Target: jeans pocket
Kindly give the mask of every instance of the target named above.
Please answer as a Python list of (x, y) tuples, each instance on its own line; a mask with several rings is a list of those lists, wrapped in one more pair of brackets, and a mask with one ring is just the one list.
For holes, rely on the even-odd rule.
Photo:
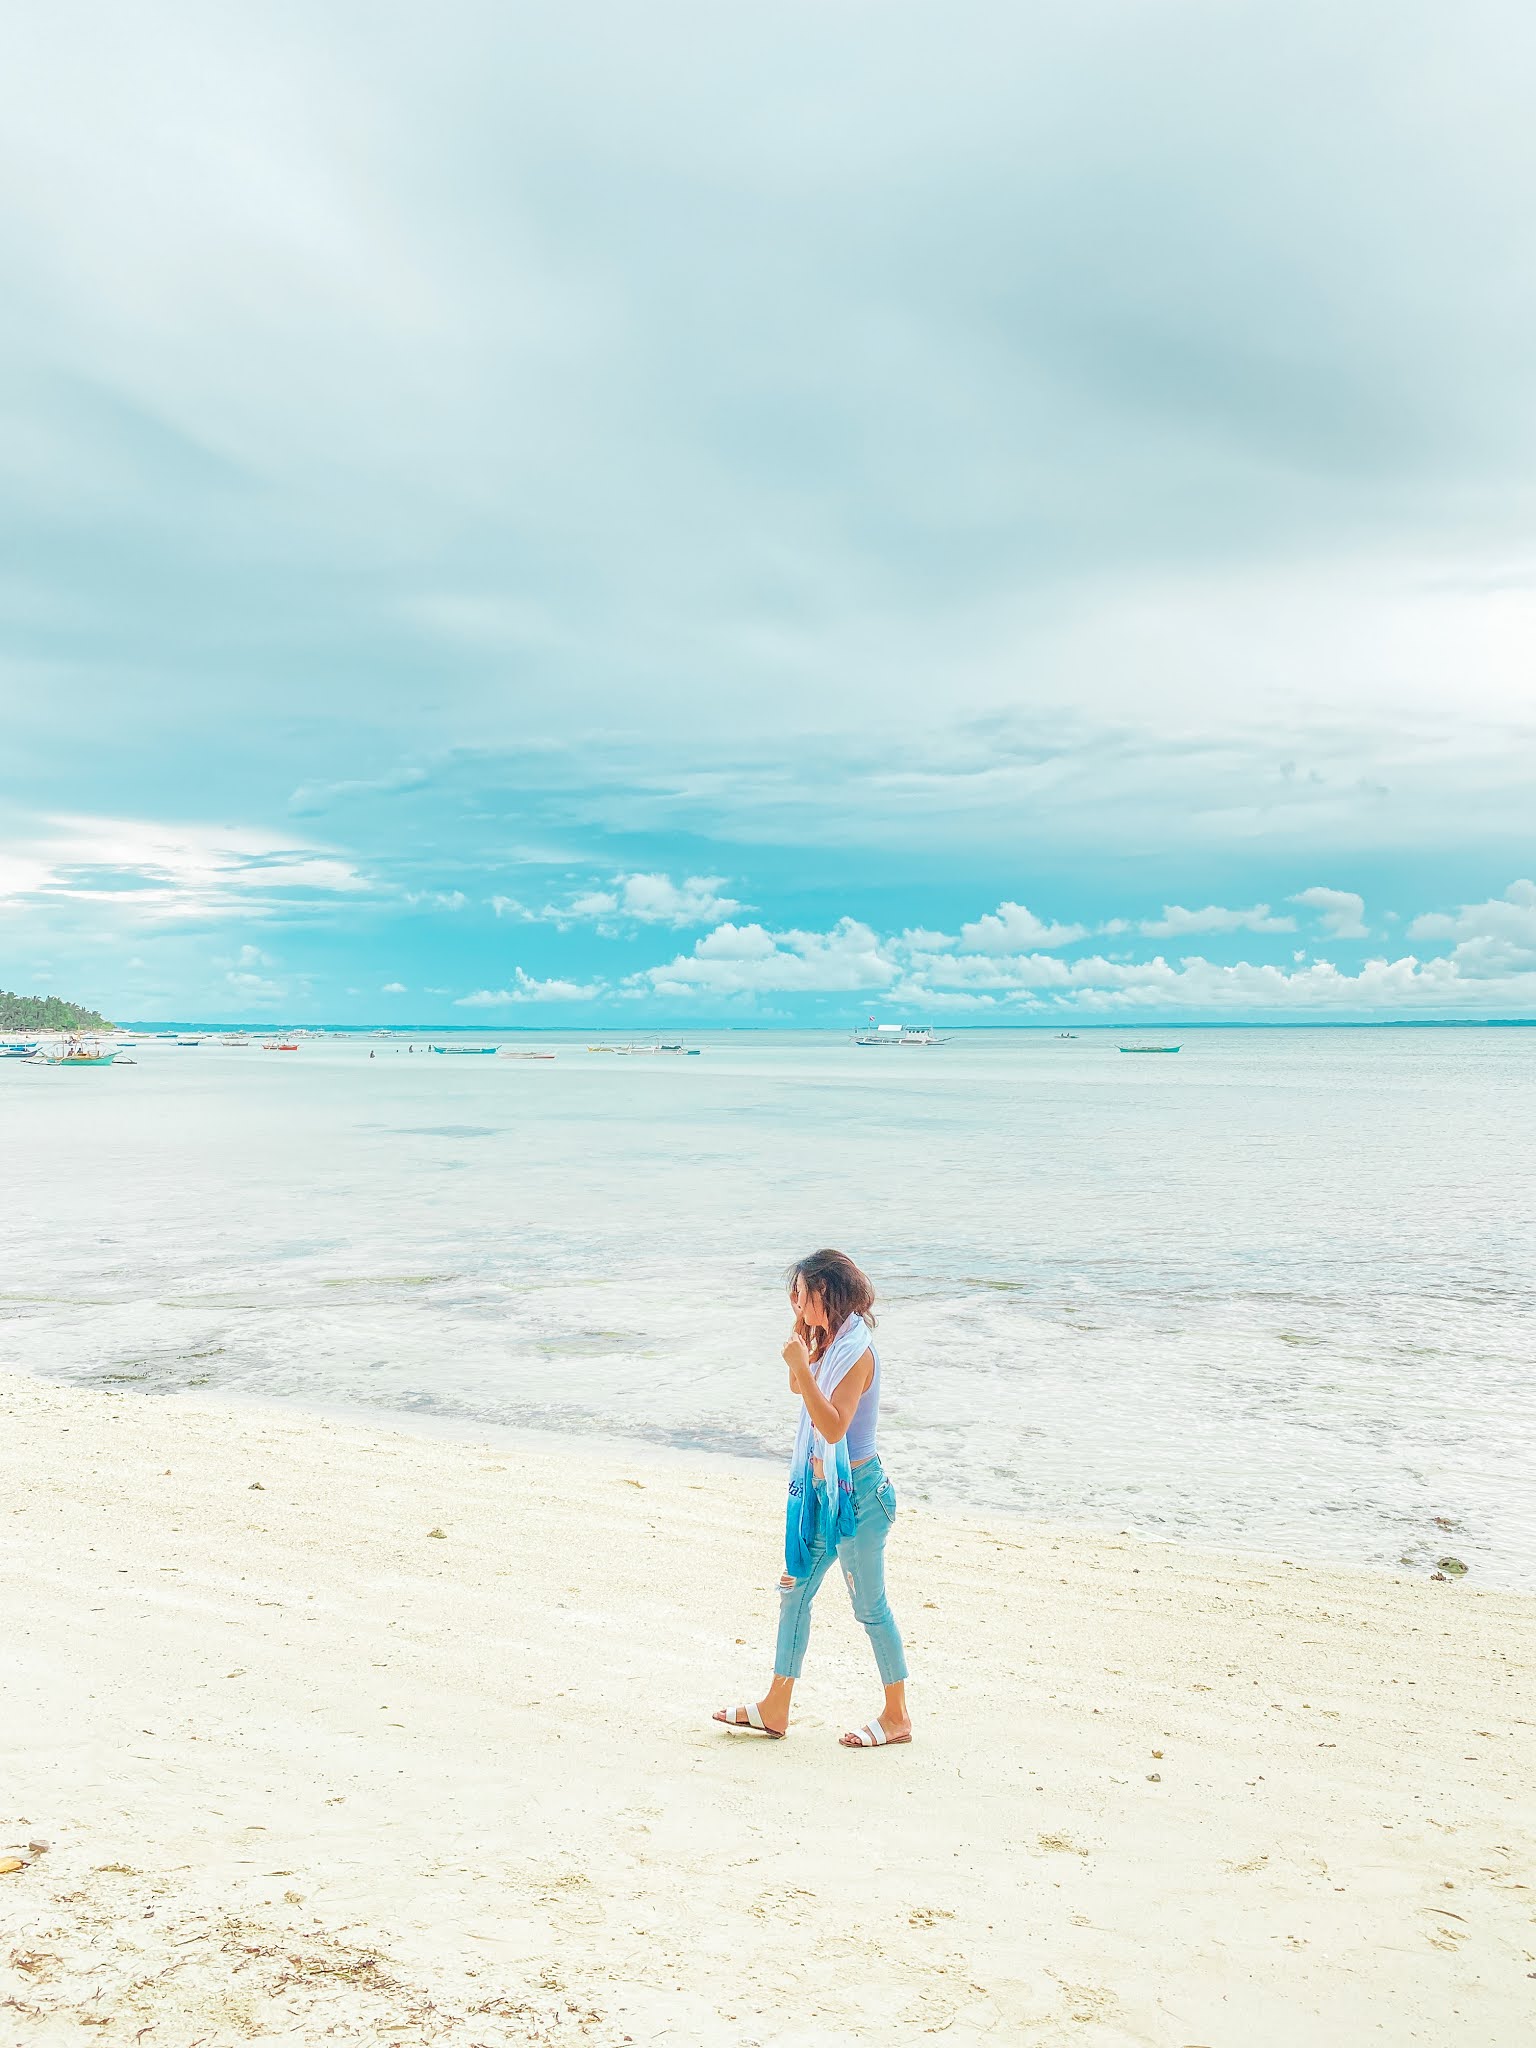
[(894, 1523), (896, 1511), (896, 1498), (894, 1486), (890, 1479), (885, 1478), (876, 1491), (876, 1498), (885, 1515), (888, 1522)]

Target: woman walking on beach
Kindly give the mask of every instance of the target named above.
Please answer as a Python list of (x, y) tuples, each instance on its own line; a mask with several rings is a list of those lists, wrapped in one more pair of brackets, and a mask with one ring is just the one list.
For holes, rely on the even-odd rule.
[(786, 1733), (794, 1684), (801, 1674), (814, 1598), (835, 1557), (842, 1569), (857, 1618), (869, 1634), (886, 1697), (879, 1717), (840, 1738), (846, 1748), (871, 1748), (911, 1742), (911, 1728), (905, 1698), (907, 1668), (900, 1635), (884, 1591), (884, 1548), (895, 1514), (895, 1492), (875, 1449), (882, 1368), (872, 1340), (874, 1288), (855, 1262), (840, 1251), (825, 1249), (798, 1262), (787, 1275), (796, 1328), (783, 1349), (791, 1389), (802, 1405), (790, 1476), (780, 1617), (772, 1683), (756, 1705), (719, 1709), (713, 1717), (727, 1726), (777, 1738)]

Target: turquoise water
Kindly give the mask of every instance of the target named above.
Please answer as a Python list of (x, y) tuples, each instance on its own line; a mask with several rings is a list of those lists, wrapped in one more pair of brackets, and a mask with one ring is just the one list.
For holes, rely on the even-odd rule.
[(553, 1033), (554, 1062), (443, 1059), (381, 1043), (304, 1040), (298, 1053), (141, 1042), (135, 1067), (72, 1074), (0, 1061), (0, 1142), (12, 1167), (0, 1296), (0, 1360), (68, 1380), (166, 1393), (191, 1387), (783, 1456), (791, 1437), (779, 1273), (793, 1253), (830, 1241), (859, 1256), (881, 1288), (885, 1459), (907, 1495), (1306, 1557), (1426, 1567), (1449, 1551), (1487, 1584), (1536, 1581), (1536, 1330), (1531, 1273), (1536, 1193), (1536, 1030), (1183, 1030), (1175, 1058), (1122, 1057), (1126, 1033), (964, 1033), (933, 1051), (863, 1051), (819, 1033), (701, 1033), (702, 1058), (615, 1058)]

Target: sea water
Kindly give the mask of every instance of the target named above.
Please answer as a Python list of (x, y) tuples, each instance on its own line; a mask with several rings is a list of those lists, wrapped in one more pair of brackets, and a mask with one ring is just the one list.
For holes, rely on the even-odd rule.
[(440, 1057), (416, 1040), (302, 1039), (298, 1052), (140, 1041), (136, 1066), (74, 1072), (0, 1061), (0, 1142), (6, 1167), (0, 1361), (66, 1381), (158, 1394), (201, 1389), (583, 1436), (587, 1432), (773, 1459), (786, 1456), (795, 1420), (779, 1349), (789, 1326), (780, 1276), (793, 1255), (830, 1243), (853, 1253), (877, 1282), (884, 1378), (881, 1448), (902, 1496), (1220, 1546), (1426, 1571), (1451, 1553), (1486, 1584), (1536, 1581), (1536, 1234), (1536, 1029), (1184, 1029), (1177, 1055), (1125, 1056), (1126, 1032), (962, 1032), (933, 1049), (863, 1049), (829, 1033), (698, 1033), (701, 1057), (594, 1054), (570, 1034), (481, 1040), (558, 1048), (554, 1061)]

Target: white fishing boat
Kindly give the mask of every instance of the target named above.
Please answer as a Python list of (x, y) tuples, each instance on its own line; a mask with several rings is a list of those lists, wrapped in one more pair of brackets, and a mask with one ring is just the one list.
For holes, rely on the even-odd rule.
[(863, 1047), (897, 1047), (906, 1048), (933, 1047), (949, 1042), (947, 1037), (937, 1036), (932, 1026), (919, 1026), (886, 1024), (873, 1027), (869, 1032), (854, 1035), (853, 1044)]
[(518, 1048), (503, 1046), (498, 1049), (498, 1056), (505, 1059), (552, 1060), (556, 1057), (555, 1051)]

